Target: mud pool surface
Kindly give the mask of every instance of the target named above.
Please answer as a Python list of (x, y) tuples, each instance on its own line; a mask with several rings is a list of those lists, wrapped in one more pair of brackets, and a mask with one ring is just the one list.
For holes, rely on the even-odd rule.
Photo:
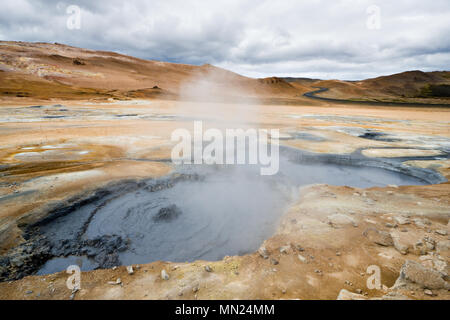
[(78, 264), (82, 270), (145, 263), (158, 260), (179, 262), (199, 260), (218, 260), (228, 255), (239, 255), (255, 251), (263, 241), (272, 235), (283, 212), (294, 201), (299, 186), (318, 183), (359, 187), (395, 185), (421, 185), (427, 182), (414, 176), (427, 176), (432, 172), (420, 170), (406, 174), (385, 169), (387, 163), (371, 163), (371, 167), (341, 164), (345, 159), (326, 156), (312, 160), (303, 154), (298, 158), (283, 154), (280, 160), (280, 172), (274, 176), (260, 176), (258, 166), (187, 166), (179, 167), (176, 174), (168, 178), (137, 183), (124, 183), (108, 190), (103, 190), (91, 198), (67, 208), (60, 209), (35, 229), (32, 237), (38, 237), (49, 249), (44, 262), (36, 274), (48, 274), (66, 269), (68, 265)]

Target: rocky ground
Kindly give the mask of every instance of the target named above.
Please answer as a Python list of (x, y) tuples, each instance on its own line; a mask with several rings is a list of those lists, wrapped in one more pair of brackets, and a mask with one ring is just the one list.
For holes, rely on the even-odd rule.
[[(70, 299), (233, 299), (448, 299), (449, 227), (448, 223), (449, 213), (448, 184), (422, 187), (398, 187), (362, 189), (316, 185), (300, 190), (301, 198), (283, 218), (275, 235), (263, 243), (258, 252), (246, 256), (225, 257), (222, 261), (185, 263), (156, 262), (151, 264), (83, 272), (81, 289), (73, 294), (66, 286), (67, 274), (63, 272), (54, 275), (29, 277), (13, 282), (4, 282), (0, 284), (1, 299)], [(375, 280), (371, 281), (373, 266), (380, 269), (380, 288)], [(368, 289), (368, 282), (376, 286)]]
[[(101, 269), (82, 273), (81, 289), (73, 293), (66, 286), (67, 274), (63, 272), (44, 276), (28, 276), (16, 281), (0, 282), (0, 299), (326, 299), (449, 299), (448, 267), (449, 249), (450, 187), (448, 183), (431, 185), (361, 189), (323, 185), (313, 185), (298, 190), (299, 200), (285, 213), (274, 235), (266, 240), (258, 251), (248, 255), (227, 257), (220, 261), (184, 263), (156, 262), (140, 265), (114, 267), (114, 258)], [(27, 105), (6, 104), (0, 108), (0, 251), (5, 258), (18, 250), (30, 255), (30, 259), (43, 259), (36, 247), (27, 246), (27, 227), (44, 218), (55, 208), (69, 203), (74, 199), (127, 179), (137, 183), (143, 179), (166, 177), (173, 169), (169, 162), (171, 146), (170, 134), (176, 127), (190, 127), (193, 115), (204, 115), (207, 126), (217, 126), (217, 118), (234, 121), (234, 107), (226, 104), (209, 104), (199, 109), (189, 103), (152, 100), (96, 103), (57, 101), (52, 102), (32, 101)], [(398, 166), (429, 169), (448, 179), (450, 175), (448, 153), (450, 149), (449, 112), (445, 109), (391, 108), (360, 106), (335, 106), (324, 103), (319, 107), (266, 105), (258, 107), (242, 105), (244, 125), (281, 129), (283, 145), (320, 154), (362, 155), (394, 161)], [(105, 255), (114, 254), (123, 244), (120, 239), (98, 239), (87, 246), (104, 248)], [(380, 270), (380, 277), (375, 279), (376, 270)]]

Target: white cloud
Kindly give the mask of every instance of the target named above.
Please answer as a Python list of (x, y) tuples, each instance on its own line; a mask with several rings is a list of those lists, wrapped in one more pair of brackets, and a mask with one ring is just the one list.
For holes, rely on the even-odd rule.
[[(4, 40), (13, 40), (59, 42), (87, 48), (118, 51), (143, 58), (197, 64), (212, 63), (246, 75), (258, 77), (275, 75), (282, 76), (307, 76), (325, 78), (357, 79), (414, 69), (428, 71), (448, 68), (450, 60), (450, 2), (446, 0), (436, 0), (431, 3), (419, 0), (381, 1), (351, 0), (329, 1), (321, 0), (297, 1), (249, 1), (183, 1), (179, 0), (127, 1), (68, 1), (16, 0), (2, 5), (0, 16), (0, 34)], [(67, 15), (65, 9), (72, 4), (79, 5), (82, 10), (81, 30), (70, 30), (66, 28)], [(381, 11), (380, 30), (367, 29), (366, 23), (368, 18), (367, 7), (377, 5)]]

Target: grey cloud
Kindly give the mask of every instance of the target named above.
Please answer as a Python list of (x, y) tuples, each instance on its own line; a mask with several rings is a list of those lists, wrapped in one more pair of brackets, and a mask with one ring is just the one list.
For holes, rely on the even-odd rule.
[[(359, 79), (411, 69), (431, 70), (448, 68), (450, 60), (450, 2), (446, 0), (436, 0), (431, 3), (418, 0), (383, 1), (379, 0), (299, 1), (243, 1), (233, 0), (209, 1), (153, 0), (121, 1), (117, 0), (99, 1), (82, 0), (74, 1), (15, 0), (2, 4), (3, 9), (0, 13), (0, 37), (4, 40), (59, 42), (92, 49), (111, 50), (143, 58), (194, 64), (212, 63), (249, 76), (311, 76), (329, 78)], [(70, 30), (66, 28), (66, 7), (74, 4), (81, 8), (81, 30)], [(366, 9), (372, 5), (377, 5), (381, 10), (381, 30), (369, 30), (366, 26), (368, 15)]]

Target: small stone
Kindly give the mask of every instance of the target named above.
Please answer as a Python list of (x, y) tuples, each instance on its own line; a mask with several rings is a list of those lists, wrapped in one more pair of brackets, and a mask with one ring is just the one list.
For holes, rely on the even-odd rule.
[(349, 290), (343, 289), (339, 292), (337, 299), (338, 300), (367, 300), (367, 298), (365, 296), (358, 294), (347, 291)]
[(357, 294), (361, 294), (364, 292), (360, 289), (357, 289), (355, 290)]
[(388, 232), (384, 231), (380, 231), (374, 228), (369, 228), (364, 231), (363, 234), (366, 237), (371, 241), (379, 245), (384, 246), (391, 246), (394, 244), (391, 236)]
[(134, 271), (132, 266), (128, 266), (126, 267), (128, 274), (132, 275), (133, 273), (134, 275)]
[(398, 225), (406, 225), (411, 223), (410, 219), (406, 217), (400, 216), (395, 216), (394, 219)]
[(393, 232), (391, 232), (391, 237), (392, 237), (395, 249), (402, 254), (405, 255), (409, 252), (409, 246), (407, 241), (406, 241), (402, 238), (397, 233)]
[(296, 247), (296, 251), (297, 249), (300, 253), (301, 252), (305, 251), (305, 249), (299, 245), (294, 246)]
[(388, 223), (386, 223), (385, 226), (389, 228), (395, 228), (398, 226), (396, 224)]
[(210, 272), (212, 272), (212, 268), (208, 265), (205, 266), (205, 271)]
[(192, 289), (192, 290), (194, 293), (198, 292), (199, 288), (198, 286), (194, 286)]
[(427, 249), (431, 251), (435, 249), (436, 242), (435, 241), (435, 240), (429, 237), (424, 237), (423, 240)]
[(111, 270), (116, 270), (117, 268), (117, 266), (115, 266), (111, 268), (113, 269)]
[(266, 248), (265, 247), (261, 247), (258, 251), (258, 252), (262, 258), (267, 259), (269, 258), (269, 254)]
[(416, 226), (422, 228), (427, 228), (427, 226), (431, 225), (431, 222), (427, 219), (423, 218), (414, 218), (413, 221)]
[(346, 285), (353, 286), (353, 283), (347, 280), (345, 282)]
[(120, 278), (116, 278), (118, 279), (115, 281), (108, 281), (108, 284), (113, 285), (120, 285), (122, 283)]
[(424, 289), (424, 294), (429, 296), (433, 296), (434, 295), (432, 291), (428, 289), (426, 289), (425, 291)]
[(306, 263), (307, 261), (307, 259), (303, 256), (299, 254), (298, 255), (298, 259), (302, 262)]
[(271, 260), (271, 264), (276, 265), (280, 264), (279, 263), (278, 260), (277, 260), (273, 258)]
[(169, 276), (165, 269), (164, 269), (162, 270), (161, 271), (161, 279), (165, 280), (169, 280)]
[(27, 290), (29, 291), (26, 291), (27, 296), (28, 294), (32, 294), (34, 292), (31, 290)]
[(446, 236), (448, 234), (447, 230), (446, 230), (440, 229), (442, 230), (436, 230), (435, 233), (439, 235)]
[(290, 249), (290, 247), (288, 244), (287, 246), (283, 246), (279, 248), (280, 253), (282, 253), (287, 254), (289, 249)]
[(282, 294), (286, 294), (286, 290), (284, 288), (282, 291)]
[(336, 256), (341, 256), (341, 252), (337, 251), (336, 254)]
[(428, 250), (425, 244), (421, 239), (420, 241), (416, 242), (413, 246), (413, 252), (418, 255), (426, 255), (428, 251)]

